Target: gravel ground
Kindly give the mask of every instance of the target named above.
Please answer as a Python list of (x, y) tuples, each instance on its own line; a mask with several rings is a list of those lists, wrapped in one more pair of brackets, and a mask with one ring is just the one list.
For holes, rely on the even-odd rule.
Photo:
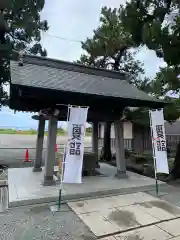
[(53, 214), (49, 209), (49, 205), (36, 205), (30, 206), (17, 208), (13, 208), (3, 213), (0, 213), (0, 239), (3, 240), (56, 240), (92, 240), (96, 239), (95, 237), (76, 215), (71, 210), (67, 205), (62, 205), (61, 212), (57, 212)]
[[(50, 210), (48, 203), (43, 205), (35, 205), (9, 209), (2, 213), (0, 213), (0, 240), (93, 240), (97, 239), (84, 224), (70, 208), (64, 203), (61, 207), (61, 212), (57, 212), (53, 214)], [(180, 206), (180, 186), (176, 187), (166, 185), (160, 187), (159, 197), (177, 206)], [(156, 196), (155, 190), (146, 192), (154, 196)]]

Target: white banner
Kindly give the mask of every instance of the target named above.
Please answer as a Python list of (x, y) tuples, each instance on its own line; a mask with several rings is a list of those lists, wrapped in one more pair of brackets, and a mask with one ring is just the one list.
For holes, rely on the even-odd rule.
[(68, 125), (68, 143), (66, 149), (65, 162), (65, 166), (63, 179), (63, 183), (81, 183), (82, 181), (82, 167), (83, 163), (84, 147), (84, 141), (86, 126), (88, 108), (72, 107), (70, 107), (70, 115)]
[(152, 143), (154, 151), (154, 157), (156, 168), (156, 173), (164, 173), (169, 174), (169, 170), (167, 157), (166, 140), (165, 132), (164, 121), (163, 109), (160, 110), (150, 111), (150, 118), (152, 134)]

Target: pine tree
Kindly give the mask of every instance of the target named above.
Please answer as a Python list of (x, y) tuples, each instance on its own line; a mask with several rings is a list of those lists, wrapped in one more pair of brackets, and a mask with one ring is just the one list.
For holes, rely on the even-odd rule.
[[(147, 78), (141, 79), (144, 72), (143, 64), (139, 61), (135, 60), (134, 56), (136, 52), (133, 51), (133, 47), (136, 47), (132, 39), (131, 35), (127, 32), (125, 32), (120, 17), (121, 17), (121, 13), (120, 9), (113, 9), (105, 7), (101, 9), (100, 22), (100, 26), (95, 30), (92, 38), (87, 38), (85, 42), (82, 43), (82, 49), (86, 52), (83, 54), (78, 62), (86, 65), (113, 70), (126, 73), (129, 77), (129, 82), (135, 85), (143, 90), (147, 90), (149, 85), (149, 79)], [(110, 132), (112, 122), (106, 122), (105, 125), (103, 153), (103, 159), (107, 161), (111, 161)]]
[(17, 53), (21, 50), (24, 50), (25, 53), (32, 54), (39, 54), (46, 57), (47, 53), (42, 47), (40, 43), (41, 37), (41, 31), (45, 31), (48, 30), (48, 25), (47, 21), (41, 21), (40, 16), (40, 12), (43, 10), (45, 2), (44, 0), (31, 0), (33, 1), (25, 0), (1, 0), (0, 5), (0, 107), (7, 104), (8, 95), (4, 88), (5, 85), (9, 83), (10, 79), (9, 70), (9, 62), (11, 58), (17, 57)]

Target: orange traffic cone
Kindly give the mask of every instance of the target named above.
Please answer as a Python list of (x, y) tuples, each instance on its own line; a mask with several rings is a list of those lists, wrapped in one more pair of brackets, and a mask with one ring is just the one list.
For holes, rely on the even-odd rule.
[(31, 162), (31, 160), (29, 158), (29, 153), (28, 149), (26, 149), (25, 158), (24, 162)]

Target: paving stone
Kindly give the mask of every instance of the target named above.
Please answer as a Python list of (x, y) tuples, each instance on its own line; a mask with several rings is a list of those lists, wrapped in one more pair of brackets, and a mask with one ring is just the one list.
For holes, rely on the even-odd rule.
[(126, 206), (138, 203), (146, 202), (147, 201), (156, 200), (156, 198), (152, 197), (152, 196), (145, 193), (140, 192), (136, 193), (123, 195), (120, 195), (108, 197), (86, 200), (86, 203), (89, 205), (84, 206), (84, 209), (87, 208), (87, 212), (100, 211), (98, 210), (107, 209), (111, 209), (115, 207), (119, 207)]
[(162, 208), (167, 209), (167, 211), (168, 211), (177, 217), (180, 217), (180, 207), (176, 206), (171, 203), (170, 203), (167, 201), (165, 201), (161, 200), (161, 204)]
[(121, 210), (123, 214), (124, 213), (131, 214), (131, 218), (135, 221), (141, 225), (146, 225), (159, 222), (159, 219), (156, 218), (149, 214), (145, 212), (141, 209), (139, 208), (135, 205), (129, 205), (131, 206), (121, 207), (123, 208), (118, 208), (120, 212)]
[(169, 192), (164, 191), (160, 191), (159, 190), (158, 195), (157, 197), (157, 193), (156, 190), (151, 190), (153, 191), (148, 191), (148, 195), (149, 194), (155, 197), (159, 198), (159, 197), (163, 197), (169, 194), (167, 193)]
[[(102, 236), (106, 234), (111, 234), (115, 233), (119, 231), (126, 231), (143, 226), (151, 224), (156, 224), (162, 220), (167, 220), (176, 218), (176, 215), (180, 215), (180, 209), (164, 201), (158, 199), (145, 193), (140, 192), (131, 194), (114, 196), (95, 199), (90, 199), (85, 201), (81, 201), (69, 203), (69, 205), (77, 214), (80, 218), (89, 228), (96, 236)], [(116, 207), (119, 205), (126, 205), (122, 207)]]
[(176, 218), (176, 216), (169, 211), (168, 207), (166, 207), (170, 205), (165, 205), (164, 202), (162, 202), (159, 200), (156, 201), (146, 202), (139, 204), (137, 204), (137, 207), (141, 209), (143, 211), (151, 215), (160, 220), (166, 220)]
[(157, 199), (145, 193), (137, 192), (139, 193), (137, 193), (122, 195), (108, 197), (104, 197), (95, 199), (92, 199), (84, 201), (68, 203), (71, 208), (78, 214), (87, 213), (87, 212), (102, 211), (108, 209), (113, 209), (114, 207), (125, 206), (132, 205), (130, 204), (140, 203), (152, 200), (156, 200)]
[(166, 240), (171, 238), (172, 236), (166, 232), (155, 226), (150, 226), (146, 227), (139, 229), (124, 233), (122, 233), (118, 235), (114, 235), (115, 239), (118, 240)]
[(169, 240), (180, 240), (180, 236), (172, 238)]
[(174, 236), (179, 236), (180, 234), (180, 219), (174, 219), (176, 220), (172, 220), (170, 221), (157, 224), (157, 226), (170, 234), (172, 234)]
[(180, 202), (180, 192), (179, 191), (175, 191), (172, 193), (170, 193), (161, 197), (161, 199), (162, 199), (169, 202), (173, 204), (176, 204)]
[(86, 212), (102, 211), (108, 209), (114, 208), (116, 205), (116, 203), (113, 198), (109, 197), (105, 197), (104, 199), (103, 197), (101, 198), (89, 200), (86, 200), (87, 204), (85, 207), (85, 209), (88, 211)]
[(88, 205), (86, 201), (78, 201), (76, 202), (68, 202), (68, 205), (77, 215), (88, 212), (88, 210), (87, 205)]
[(133, 200), (133, 196), (130, 195), (132, 194), (126, 194), (128, 195), (123, 195), (113, 196), (112, 199), (113, 203), (111, 204), (115, 207), (121, 207), (131, 205), (135, 203), (134, 198)]
[(101, 215), (99, 214), (101, 213), (91, 212), (93, 213), (88, 213), (79, 215), (80, 219), (84, 222), (95, 235), (99, 237), (104, 235), (114, 233), (120, 231), (120, 229), (117, 225), (110, 222)]
[(135, 228), (140, 226), (140, 225), (133, 217), (133, 213), (125, 211), (122, 211), (116, 208), (112, 209), (108, 209), (102, 212), (100, 212), (100, 216), (101, 215), (109, 221), (114, 225), (118, 227), (120, 231), (131, 230), (129, 229)]
[(128, 196), (133, 199), (134, 203), (138, 202), (142, 202), (151, 201), (157, 199), (157, 198), (146, 193), (142, 192), (136, 192), (138, 193), (134, 193), (125, 195), (126, 196)]
[(148, 201), (152, 201), (158, 199), (148, 194), (140, 192), (137, 193), (135, 193), (123, 195), (113, 196), (112, 199), (114, 200), (115, 204), (114, 206), (118, 207), (132, 205), (132, 204), (141, 203)]

